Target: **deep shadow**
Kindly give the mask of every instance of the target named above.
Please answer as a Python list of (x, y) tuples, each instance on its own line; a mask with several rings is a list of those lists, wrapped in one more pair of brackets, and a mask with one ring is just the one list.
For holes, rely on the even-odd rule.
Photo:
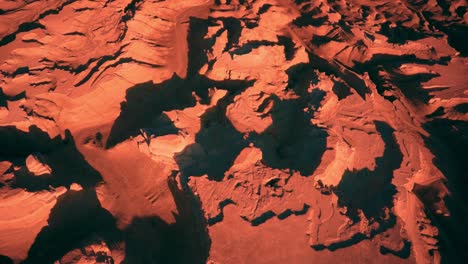
[(252, 226), (256, 226), (260, 225), (264, 223), (275, 216), (277, 215), (273, 212), (274, 211), (268, 210), (261, 215), (255, 218), (250, 220), (244, 217), (240, 217), (242, 218), (250, 223)]
[(267, 12), (272, 6), (271, 4), (263, 4), (259, 9), (257, 13), (257, 15), (260, 15)]
[(455, 111), (465, 114), (468, 113), (468, 103), (461, 103), (463, 104), (456, 105), (454, 108)]
[(13, 260), (6, 256), (0, 255), (0, 263), (3, 264), (12, 264), (14, 263)]
[(282, 36), (277, 36), (278, 41), (274, 42), (265, 40), (256, 40), (248, 41), (241, 46), (239, 46), (228, 51), (230, 55), (244, 55), (249, 53), (253, 50), (258, 48), (262, 46), (273, 46), (280, 45), (284, 47), (284, 51), (285, 59), (289, 60), (293, 59), (294, 55), (296, 52), (295, 45), (291, 38), (286, 37)]
[[(462, 263), (459, 261), (468, 259), (468, 253), (462, 245), (466, 245), (466, 237), (468, 237), (468, 229), (465, 224), (468, 220), (468, 209), (465, 203), (468, 199), (468, 180), (465, 176), (468, 170), (468, 166), (466, 160), (466, 151), (468, 148), (468, 122), (464, 121), (452, 120), (440, 118), (436, 118), (422, 126), (429, 132), (429, 137), (425, 138), (425, 144), (435, 156), (433, 161), (434, 165), (440, 169), (447, 179), (444, 183), (450, 191), (450, 195), (444, 198), (444, 202), (450, 213), (450, 216), (445, 216), (438, 214), (433, 211), (427, 211), (432, 222), (438, 227), (439, 231), (440, 252), (442, 257), (442, 263)], [(438, 193), (438, 191), (429, 189), (423, 193), (423, 200), (430, 204), (433, 200), (434, 195), (430, 195), (429, 191)], [(432, 189), (438, 186), (430, 186)]]
[(10, 34), (4, 37), (0, 40), (0, 47), (3, 46), (4, 46), (14, 41), (15, 40), (17, 35), (23, 32), (27, 32), (32, 30), (40, 28), (41, 29), (45, 29), (45, 26), (41, 24), (38, 22), (32, 21), (34, 22), (27, 22), (20, 24), (16, 32)]
[(394, 215), (390, 215), (389, 219), (385, 222), (381, 222), (376, 229), (371, 230), (370, 234), (368, 235), (358, 232), (353, 235), (348, 239), (336, 242), (332, 242), (331, 244), (327, 246), (323, 244), (320, 244), (312, 246), (311, 247), (316, 250), (322, 250), (327, 249), (331, 251), (339, 250), (340, 249), (350, 247), (357, 244), (366, 239), (370, 239), (394, 226), (396, 223), (396, 218)]
[(402, 65), (405, 63), (410, 63), (433, 64), (437, 63), (444, 64), (446, 61), (428, 61), (420, 60), (413, 56), (403, 56), (399, 57), (382, 55), (380, 56), (374, 56), (372, 60), (365, 64), (358, 65), (358, 69), (361, 71), (368, 71), (370, 79), (375, 83), (378, 93), (388, 100), (393, 101), (396, 99), (393, 90), (397, 89), (401, 91), (403, 95), (414, 103), (422, 103), (427, 104), (431, 98), (430, 92), (422, 87), (422, 83), (426, 82), (440, 75), (433, 73), (423, 73), (411, 75), (406, 75), (398, 69)]
[(317, 84), (318, 80), (317, 76), (315, 72), (315, 68), (312, 64), (300, 63), (295, 65), (294, 65), (289, 68), (285, 71), (288, 76), (288, 82), (287, 89), (290, 89), (300, 96), (307, 95), (310, 84)]
[(224, 209), (226, 206), (231, 204), (236, 205), (236, 203), (232, 200), (228, 198), (220, 202), (219, 201), (218, 207), (220, 211), (218, 215), (212, 217), (207, 219), (207, 223), (210, 227), (211, 226), (215, 224), (224, 220)]
[(270, 100), (273, 100), (274, 105), (271, 111), (272, 123), (264, 132), (258, 135), (252, 135), (250, 138), (254, 143), (258, 147), (262, 150), (264, 164), (272, 168), (285, 169), (289, 169), (300, 172), (302, 176), (307, 176), (311, 175), (320, 162), (323, 154), (326, 149), (326, 138), (328, 135), (325, 131), (311, 124), (312, 111), (308, 112), (304, 112), (304, 107), (317, 108), (324, 95), (323, 91), (317, 90), (299, 99), (287, 100), (280, 100), (277, 96), (272, 96)]
[(441, 106), (439, 107), (433, 112), (432, 113), (425, 116), (427, 118), (434, 118), (439, 117), (445, 114), (445, 111), (444, 107)]
[(315, 15), (318, 15), (320, 11), (313, 10), (313, 11), (301, 14), (301, 16), (295, 19), (292, 23), (297, 26), (300, 27), (311, 26), (318, 27), (322, 25), (329, 20), (327, 15), (318, 17)]
[[(35, 126), (31, 126), (28, 132), (24, 132), (13, 127), (0, 127), (0, 160), (8, 160), (21, 167), (20, 169), (14, 171), (15, 177), (11, 187), (18, 188), (25, 188), (30, 191), (48, 190), (50, 186), (55, 187), (64, 186), (68, 187), (73, 183), (78, 183), (85, 188), (93, 187), (102, 180), (100, 174), (89, 165), (83, 156), (77, 149), (73, 138), (70, 132), (66, 129), (64, 140), (59, 136), (51, 139), (48, 134)], [(43, 163), (48, 165), (51, 169), (52, 173), (38, 177), (31, 174), (25, 167), (25, 159), (29, 154), (34, 154), (42, 159)]]
[(417, 74), (409, 76), (404, 75), (398, 72), (393, 71), (389, 73), (393, 82), (403, 93), (405, 97), (413, 101), (413, 102), (418, 101), (425, 102), (423, 103), (428, 103), (431, 97), (428, 91), (422, 87), (421, 83), (427, 82), (433, 78), (440, 76), (439, 74), (429, 73), (425, 73)]
[(36, 126), (29, 126), (29, 132), (25, 132), (16, 128), (15, 126), (2, 126), (0, 129), (0, 160), (9, 160), (27, 157), (29, 154), (37, 152), (47, 153), (58, 147), (62, 140), (58, 137), (51, 139), (48, 134), (40, 129)]
[[(176, 129), (170, 121), (165, 118), (162, 112), (190, 107), (194, 106), (196, 102), (193, 92), (201, 99), (200, 103), (205, 104), (209, 104), (210, 99), (208, 90), (211, 88), (225, 89), (234, 94), (236, 94), (244, 90), (255, 82), (254, 80), (233, 80), (213, 81), (197, 73), (203, 65), (208, 62), (206, 51), (214, 44), (213, 40), (204, 38), (208, 31), (208, 26), (217, 24), (213, 19), (202, 19), (191, 17), (187, 38), (189, 43), (187, 73), (187, 77), (183, 79), (174, 74), (172, 78), (161, 83), (156, 84), (149, 82), (135, 85), (127, 90), (126, 101), (121, 103), (121, 113), (112, 126), (110, 134), (106, 141), (105, 148), (111, 148), (121, 142), (139, 134), (141, 129), (149, 130), (150, 127), (150, 133), (155, 136), (177, 133)], [(238, 41), (239, 33), (235, 21), (239, 21), (227, 18), (221, 20), (228, 31), (228, 37), (232, 46)], [(161, 124), (161, 119), (166, 121)]]
[(283, 36), (277, 36), (278, 40), (278, 44), (283, 45), (284, 47), (284, 51), (286, 60), (288, 60), (288, 61), (293, 59), (296, 52), (295, 44), (291, 38)]
[(384, 255), (387, 254), (391, 254), (401, 258), (406, 259), (410, 257), (411, 253), (411, 242), (404, 240), (403, 242), (404, 244), (401, 250), (397, 251), (387, 248), (384, 246), (380, 246), (379, 251), (380, 253)]
[(221, 19), (225, 28), (228, 30), (228, 41), (225, 47), (224, 51), (229, 51), (232, 47), (237, 46), (241, 35), (242, 29), (243, 29), (239, 19), (238, 21), (238, 19), (231, 17), (226, 17), (228, 18), (223, 18)]
[(333, 86), (332, 89), (332, 90), (338, 98), (338, 100), (340, 100), (344, 99), (350, 95), (352, 95), (351, 89), (350, 88), (347, 84), (340, 81), (335, 81)]
[(254, 49), (258, 48), (262, 46), (272, 46), (277, 45), (277, 42), (268, 41), (264, 40), (260, 41), (258, 40), (254, 40), (256, 41), (249, 41), (243, 45), (237, 48), (236, 48), (229, 52), (232, 55), (244, 55), (249, 53)]
[(2, 88), (0, 88), (0, 107), (6, 107), (7, 109), (8, 105), (7, 100), (8, 98), (4, 93)]
[[(234, 97), (254, 84), (255, 80), (234, 80), (214, 81), (198, 74), (199, 69), (208, 61), (206, 51), (214, 44), (213, 39), (205, 39), (204, 37), (208, 31), (208, 26), (216, 23), (211, 19), (205, 20), (191, 17), (188, 38), (189, 44), (188, 65), (188, 69), (186, 81), (186, 86), (190, 87), (200, 99), (200, 103), (205, 104), (209, 104), (211, 100), (209, 93), (209, 88), (215, 88), (227, 90), (228, 94), (223, 98), (217, 102), (216, 106), (209, 109), (201, 116), (201, 129), (197, 134), (195, 139), (196, 143), (188, 146), (181, 153), (176, 154), (174, 158), (178, 164), (182, 174), (182, 182), (187, 182), (189, 176), (198, 176), (207, 174), (210, 179), (215, 180), (222, 180), (224, 176), (224, 172), (228, 170), (239, 153), (247, 144), (240, 133), (236, 130), (226, 116), (226, 108), (232, 102)], [(231, 48), (237, 44), (242, 29), (238, 20), (231, 18), (220, 19), (228, 32), (228, 42), (225, 48), (227, 50)]]
[(235, 159), (242, 149), (252, 142), (263, 151), (263, 162), (268, 166), (273, 168), (290, 169), (298, 171), (305, 176), (310, 175), (318, 165), (325, 150), (327, 133), (323, 130), (311, 125), (310, 120), (312, 113), (306, 113), (302, 110), (307, 106), (312, 109), (317, 109), (325, 94), (323, 91), (317, 90), (296, 100), (281, 100), (273, 95), (270, 100), (275, 101), (271, 114), (274, 123), (261, 134), (252, 134), (247, 139), (233, 127), (226, 115), (226, 108), (232, 101), (234, 94), (230, 95), (232, 90), (227, 96), (219, 101), (216, 106), (208, 110), (201, 118), (201, 130), (196, 136), (196, 144), (191, 145), (175, 156), (176, 160), (184, 176), (199, 176), (207, 174), (209, 179), (219, 181), (224, 178), (224, 174), (232, 165)]
[(156, 216), (152, 217), (135, 218), (125, 231), (126, 255), (123, 263), (127, 264), (142, 263), (206, 263), (208, 257), (210, 246), (210, 240), (207, 231), (206, 223), (203, 217), (198, 200), (189, 192), (185, 192), (177, 188), (177, 184), (174, 180), (170, 180), (169, 185), (175, 200), (179, 214), (175, 216), (177, 221), (173, 224), (168, 224)]
[(181, 109), (195, 105), (195, 100), (192, 94), (192, 88), (189, 82), (175, 75), (170, 79), (158, 84), (154, 84), (150, 82), (135, 85), (127, 90), (126, 97), (126, 101), (121, 103), (121, 113), (112, 126), (111, 131), (106, 144), (106, 148), (110, 148), (127, 139), (140, 133), (140, 129), (145, 128), (153, 128), (155, 135), (162, 135), (177, 132), (172, 123), (164, 116), (162, 112), (177, 109)]
[[(125, 249), (125, 257), (124, 264), (143, 263), (168, 263), (175, 251), (180, 238), (172, 234), (170, 226), (168, 224), (158, 217), (144, 217), (134, 219), (125, 231), (124, 237), (126, 246)], [(178, 253), (177, 256), (181, 256)]]
[(382, 34), (388, 38), (388, 42), (401, 45), (409, 41), (415, 41), (424, 38), (428, 37), (428, 34), (423, 33), (416, 30), (412, 28), (405, 27), (399, 22), (397, 22), (395, 27), (390, 27), (391, 22), (386, 22), (381, 25), (381, 29), (378, 33)]
[(462, 56), (468, 56), (468, 47), (466, 43), (468, 32), (468, 26), (461, 21), (457, 23), (449, 22), (445, 19), (441, 19), (441, 16), (433, 13), (429, 11), (423, 11), (422, 14), (427, 21), (434, 27), (446, 34), (448, 39), (448, 43), (455, 49), (460, 52)]
[(392, 208), (393, 202), (393, 197), (396, 193), (396, 188), (392, 183), (393, 171), (400, 167), (403, 157), (398, 145), (393, 134), (394, 131), (386, 122), (376, 121), (375, 124), (377, 130), (385, 144), (385, 149), (382, 157), (376, 158), (376, 166), (374, 170), (364, 169), (356, 171), (352, 171), (346, 170), (339, 184), (333, 190), (338, 197), (338, 205), (341, 207), (347, 207), (346, 215), (355, 222), (359, 221), (358, 210), (362, 210), (366, 218), (381, 222), (385, 218), (383, 208)]
[(203, 37), (207, 34), (209, 25), (215, 25), (215, 22), (212, 20), (208, 20), (191, 17), (189, 21), (189, 30), (187, 36), (187, 41), (189, 46), (188, 54), (187, 79), (197, 75), (200, 69), (208, 60), (206, 53), (206, 50), (210, 48), (214, 43), (215, 39), (206, 39)]
[(232, 102), (233, 96), (227, 95), (217, 103), (217, 105), (206, 111), (201, 117), (201, 128), (195, 138), (196, 144), (191, 145), (175, 156), (175, 159), (181, 169), (183, 175), (190, 176), (199, 176), (207, 174), (210, 180), (220, 181), (224, 178), (224, 174), (232, 165), (235, 159), (242, 149), (246, 147), (247, 143), (244, 139), (242, 134), (236, 130), (226, 116), (226, 108)]
[(309, 205), (304, 203), (303, 208), (299, 210), (295, 210), (287, 209), (281, 213), (277, 215), (278, 219), (283, 220), (287, 218), (292, 215), (299, 216), (299, 215), (303, 215), (307, 213), (310, 207)]
[(119, 230), (117, 230), (115, 220), (111, 214), (101, 207), (94, 190), (85, 190), (81, 191), (70, 191), (59, 197), (57, 203), (51, 211), (48, 221), (48, 225), (42, 229), (36, 238), (28, 253), (28, 258), (22, 263), (52, 263), (60, 258), (70, 251), (80, 246), (81, 242), (92, 235), (96, 235), (102, 238), (112, 248), (113, 244), (121, 239), (121, 235)]
[(460, 52), (462, 56), (468, 56), (468, 49), (466, 43), (468, 32), (468, 26), (463, 24), (454, 24), (456, 25), (451, 25), (444, 28), (440, 27), (439, 28), (447, 34), (449, 44), (455, 49)]

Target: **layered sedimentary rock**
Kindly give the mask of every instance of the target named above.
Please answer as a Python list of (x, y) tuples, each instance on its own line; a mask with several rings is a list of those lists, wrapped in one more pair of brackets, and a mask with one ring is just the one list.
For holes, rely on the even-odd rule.
[(466, 193), (467, 103), (467, 6), (465, 1), (249, 0), (171, 0), (51, 1), (2, 1), (0, 9), (0, 263), (462, 263), (466, 257)]

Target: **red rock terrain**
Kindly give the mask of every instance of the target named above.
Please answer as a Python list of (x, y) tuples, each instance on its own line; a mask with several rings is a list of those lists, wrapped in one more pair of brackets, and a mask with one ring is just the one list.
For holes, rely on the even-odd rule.
[(462, 0), (186, 0), (0, 0), (0, 263), (219, 263), (464, 263), (468, 257), (466, 150), (468, 146), (468, 58), (468, 4)]

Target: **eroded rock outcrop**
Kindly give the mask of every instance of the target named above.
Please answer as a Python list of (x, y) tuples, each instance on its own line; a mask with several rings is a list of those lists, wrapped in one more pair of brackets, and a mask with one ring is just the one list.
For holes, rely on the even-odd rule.
[(466, 234), (465, 153), (467, 146), (467, 51), (463, 42), (467, 32), (467, 7), (465, 1), (245, 0), (146, 1), (142, 0), (56, 1), (5, 1), (0, 4), (0, 234), (0, 262), (12, 263), (319, 263), (459, 263), (467, 257), (464, 249)]

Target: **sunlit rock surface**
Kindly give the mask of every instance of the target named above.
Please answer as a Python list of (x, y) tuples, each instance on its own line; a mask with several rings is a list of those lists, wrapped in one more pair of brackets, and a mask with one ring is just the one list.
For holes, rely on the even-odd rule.
[(0, 263), (354, 263), (461, 263), (468, 258), (466, 154), (468, 129), (468, 58), (468, 6), (464, 0), (389, 1), (327, 0), (88, 0), (2, 1), (0, 7)]

